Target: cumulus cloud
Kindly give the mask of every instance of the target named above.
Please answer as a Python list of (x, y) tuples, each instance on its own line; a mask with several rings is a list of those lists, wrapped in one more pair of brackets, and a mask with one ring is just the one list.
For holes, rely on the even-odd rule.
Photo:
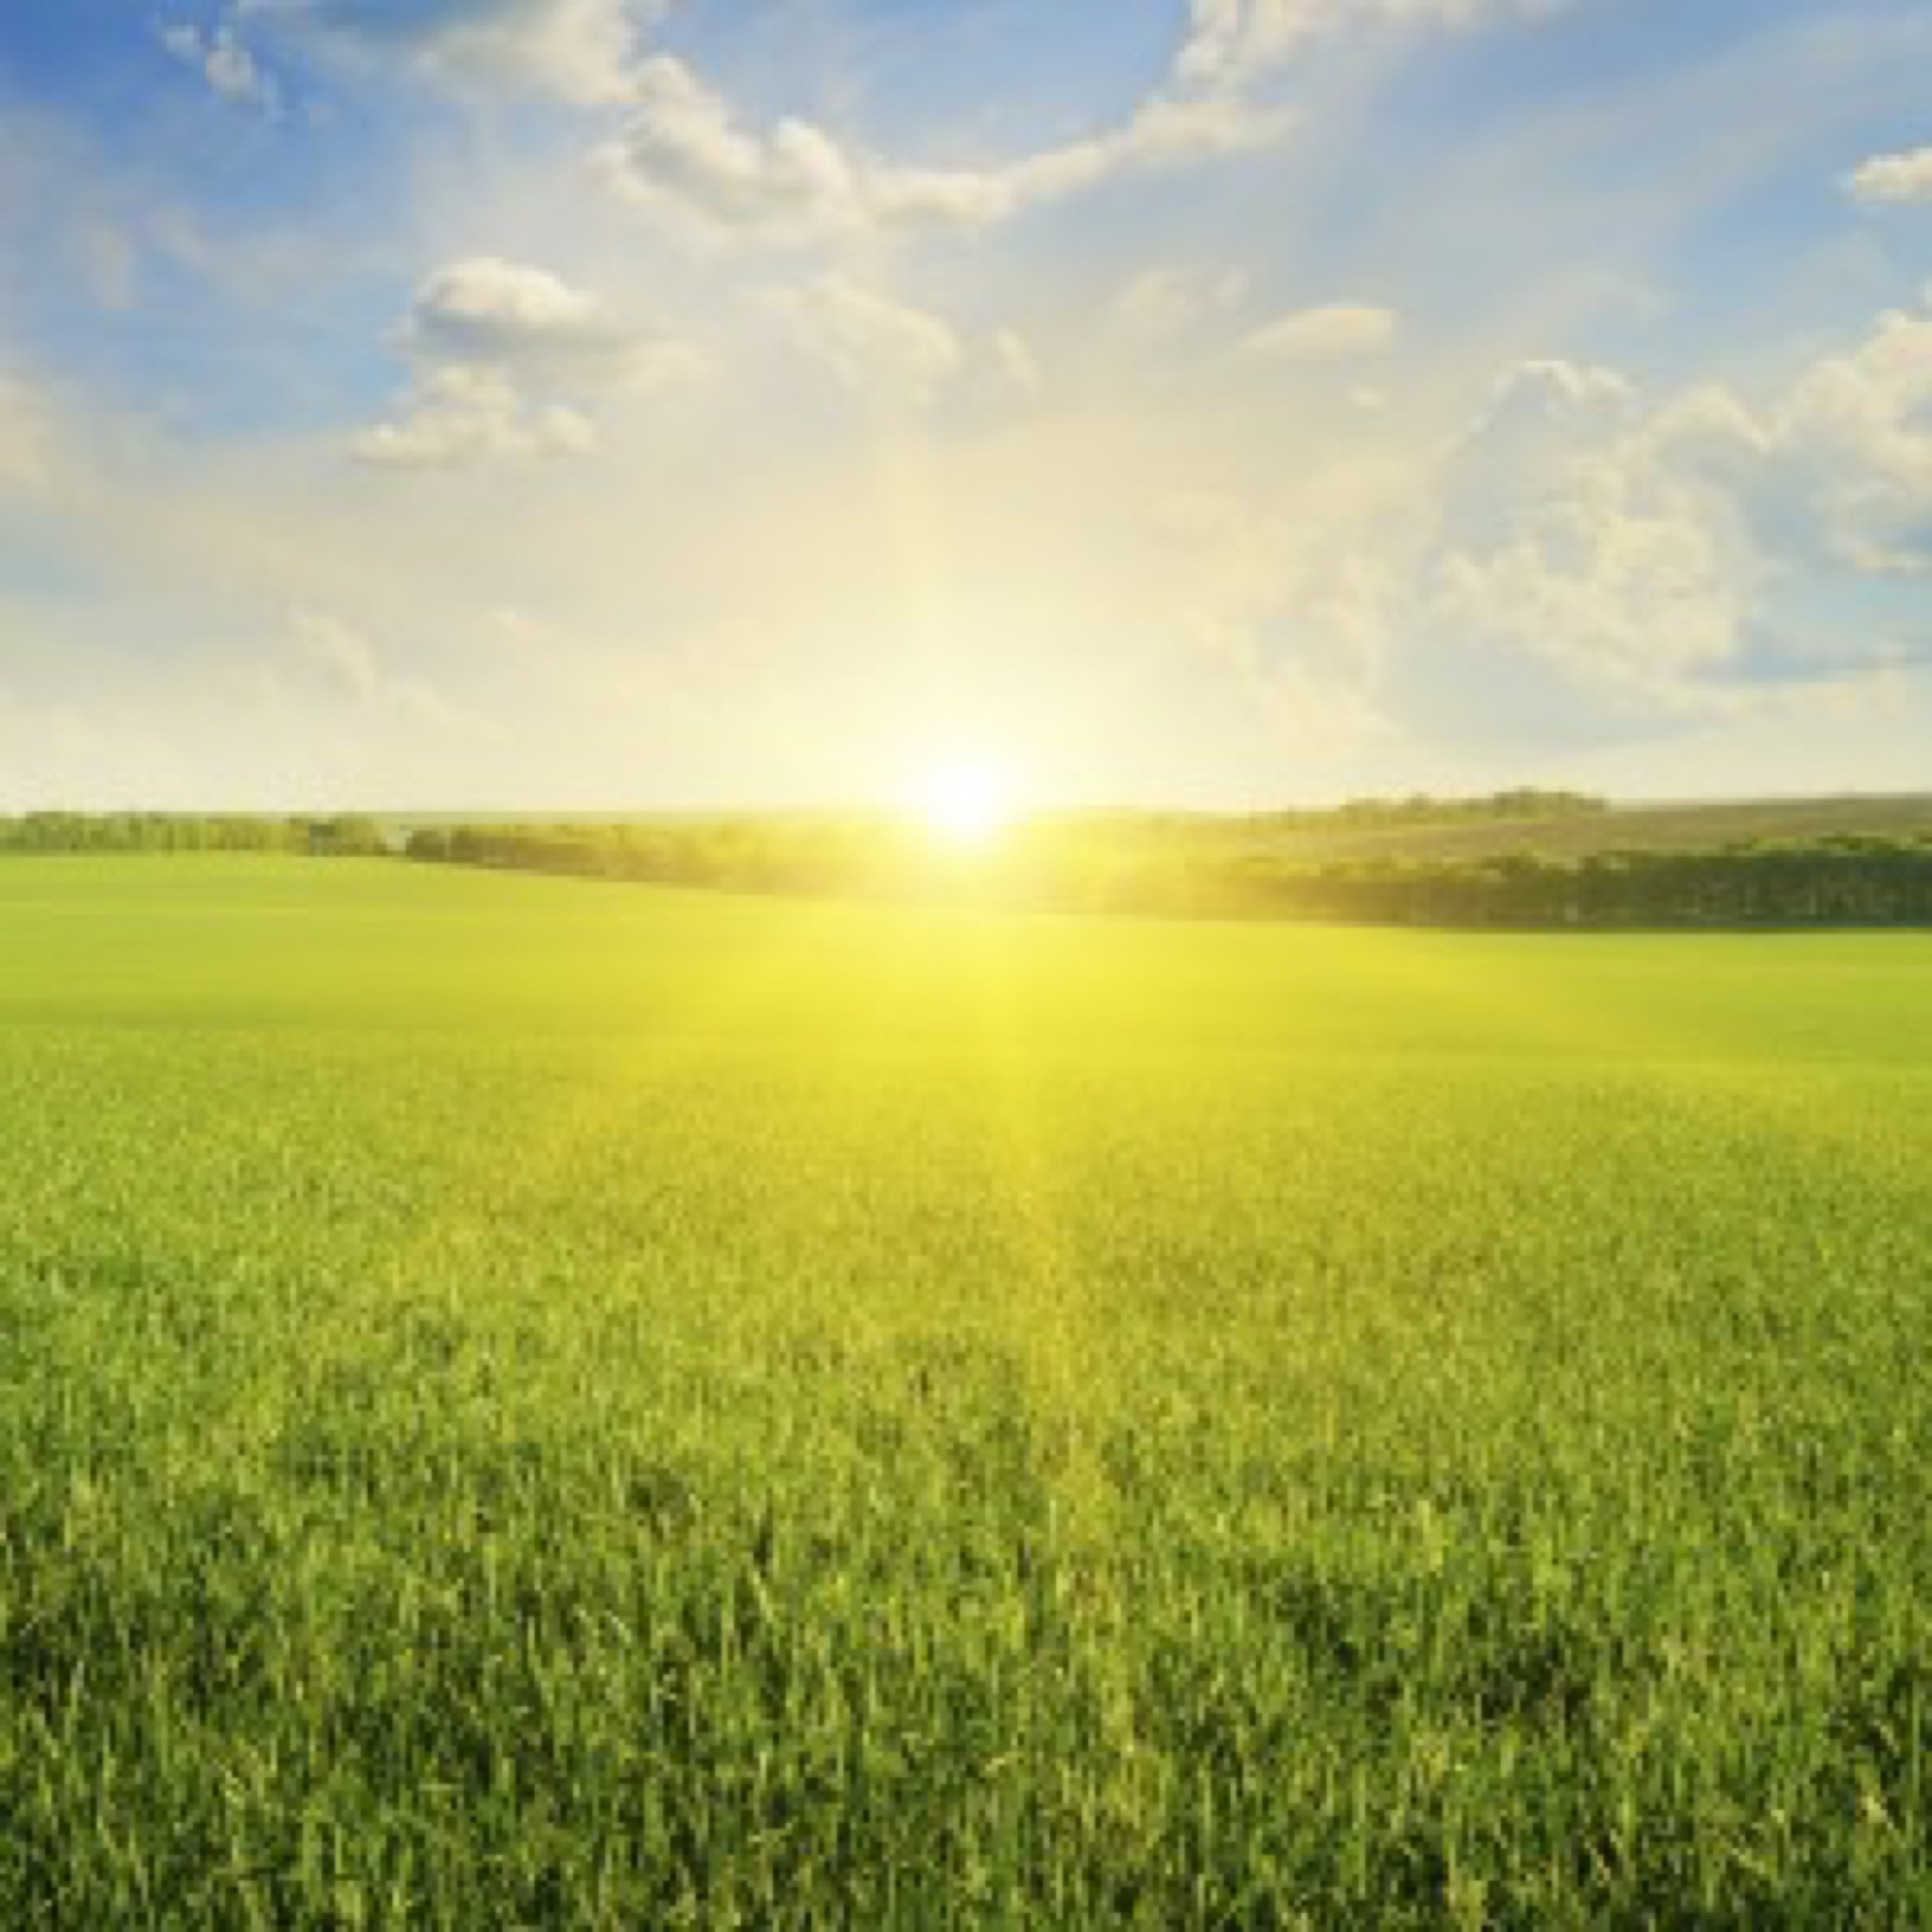
[(1854, 199), (1868, 205), (1932, 204), (1932, 146), (1911, 151), (1876, 156), (1866, 161), (1846, 178), (1846, 187)]
[(267, 32), (302, 40), (346, 55), (381, 57), (403, 53), (430, 74), (445, 80), (547, 93), (584, 106), (608, 105), (628, 98), (641, 33), (662, 9), (642, 0), (237, 0), (236, 17)]
[(638, 79), (634, 115), (620, 141), (604, 150), (603, 161), (618, 183), (637, 192), (686, 202), (722, 220), (760, 220), (786, 214), (825, 218), (857, 202), (860, 190), (850, 162), (841, 148), (815, 128), (797, 121), (782, 121), (768, 136), (743, 128), (728, 104), (682, 62), (668, 56), (646, 62)]
[(532, 351), (545, 353), (560, 344), (570, 350), (580, 343), (604, 336), (596, 298), (546, 271), (489, 256), (455, 262), (438, 268), (423, 283), (409, 323), (412, 333), (434, 350), (452, 349), (464, 356), (502, 356), (514, 359)]
[(281, 111), (281, 99), (277, 82), (240, 40), (232, 25), (223, 22), (206, 32), (191, 22), (165, 24), (157, 29), (160, 45), (172, 57), (199, 73), (217, 98), (232, 105), (251, 109), (272, 117)]
[(1459, 732), (1600, 739), (1717, 721), (1804, 715), (1803, 707), (1883, 705), (1900, 670), (1932, 645), (1916, 599), (1918, 579), (1932, 573), (1932, 311), (1881, 315), (1863, 337), (1749, 398), (1714, 386), (1653, 394), (1615, 369), (1551, 358), (1504, 370), (1462, 430), (1401, 490), (1349, 518), (1322, 496), (1286, 510), (1210, 495), (1175, 497), (1163, 512), (1160, 536), (1187, 551), (1195, 589), (1180, 629), (1200, 658), (1244, 686), (1285, 725), (1300, 712), (1362, 744), (1408, 720), (1438, 738), (1448, 715)]
[(1682, 460), (1678, 438), (1693, 419), (1675, 408), (1648, 409), (1636, 386), (1615, 370), (1552, 359), (1521, 364), (1499, 378), (1484, 409), (1454, 446), (1438, 485), (1443, 508), (1442, 539), (1418, 592), (1437, 634), (1490, 657), (1543, 662), (1625, 711), (1690, 712), (1730, 701), (1724, 676), (1746, 650), (1758, 566), (1732, 496), (1702, 465)]
[(1878, 580), (1932, 574), (1932, 315), (1888, 313), (1848, 352), (1816, 362), (1756, 405), (1712, 387), (1653, 402), (1616, 372), (1552, 361), (1526, 364), (1504, 376), (1485, 412), (1454, 449), (1439, 482), (1442, 536), (1420, 600), (1440, 628), (1490, 649), (1558, 664), (1582, 682), (1637, 708), (1720, 711), (1752, 702), (1808, 657), (1818, 676), (1840, 680), (1885, 670), (1896, 657), (1897, 636), (1883, 633), (1829, 646), (1792, 643), (1784, 611), (1801, 580)]
[(392, 467), (452, 467), (500, 459), (550, 459), (590, 453), (598, 440), (590, 410), (596, 399), (614, 390), (636, 391), (687, 377), (698, 368), (694, 353), (669, 337), (615, 319), (595, 296), (540, 268), (479, 256), (440, 266), (424, 280), (398, 332), (398, 344), (416, 365), (416, 377), (398, 418), (356, 438), (354, 451), (364, 460)]
[(1615, 442), (1640, 422), (1642, 402), (1635, 386), (1615, 370), (1556, 358), (1528, 360), (1506, 370), (1496, 379), (1481, 409), (1459, 437), (1450, 454), (1454, 479), (1450, 514), (1459, 530), (1480, 533), (1498, 514), (1497, 498), (1506, 506), (1528, 481), (1562, 484), (1578, 464)]
[(1400, 332), (1400, 319), (1390, 310), (1370, 306), (1336, 305), (1310, 309), (1286, 316), (1247, 336), (1242, 346), (1246, 353), (1270, 361), (1298, 364), (1334, 363), (1383, 353), (1394, 346)]
[(434, 362), (489, 365), (516, 373), (525, 378), (573, 386), (595, 386), (610, 380), (638, 386), (689, 374), (695, 358), (690, 349), (658, 332), (616, 319), (597, 298), (543, 269), (491, 256), (477, 256), (440, 266), (421, 284), (401, 332), (402, 345), (413, 356)]
[(1749, 562), (1719, 505), (1642, 448), (1614, 447), (1574, 466), (1558, 487), (1526, 494), (1509, 527), (1487, 547), (1451, 549), (1439, 559), (1427, 606), (1437, 628), (1472, 638), (1484, 650), (1554, 662), (1594, 691), (1634, 707), (1687, 710), (1709, 703), (1712, 679), (1744, 650), (1750, 608)]
[(502, 371), (462, 364), (430, 370), (412, 388), (396, 418), (372, 427), (352, 439), (352, 452), (360, 460), (381, 468), (424, 470), (460, 468), (496, 460), (546, 460), (587, 454), (597, 447), (596, 427), (580, 411), (561, 404), (531, 404)]
[(1808, 371), (1768, 425), (1767, 437), (1773, 452), (1792, 468), (1795, 483), (1813, 505), (1829, 544), (1841, 559), (1864, 571), (1917, 575), (1932, 574), (1932, 314), (1891, 312), (1882, 316), (1869, 338), (1849, 353), (1823, 360)]

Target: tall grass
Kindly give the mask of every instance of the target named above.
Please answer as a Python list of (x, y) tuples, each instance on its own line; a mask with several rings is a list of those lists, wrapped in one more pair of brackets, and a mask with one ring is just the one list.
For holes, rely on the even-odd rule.
[(1932, 1537), (1925, 1482), (1932, 1408), (1932, 941), (1513, 940), (998, 921), (736, 904), (530, 880), (207, 860), (0, 870), (0, 1922), (26, 1926), (1898, 1925), (1932, 1922)]

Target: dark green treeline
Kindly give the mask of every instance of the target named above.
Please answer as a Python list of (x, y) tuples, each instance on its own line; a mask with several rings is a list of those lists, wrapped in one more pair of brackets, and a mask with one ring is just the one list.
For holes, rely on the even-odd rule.
[(956, 898), (1048, 910), (1398, 925), (1548, 928), (1895, 926), (1932, 924), (1932, 841), (1853, 836), (1802, 843), (1760, 843), (1712, 850), (1605, 852), (1573, 859), (1528, 852), (1486, 859), (1387, 858), (1306, 861), (1286, 854), (1111, 824), (1040, 825), (1018, 833), (998, 856), (964, 864), (938, 858), (915, 834), (886, 826), (773, 820), (686, 826), (452, 828), (416, 832), (407, 846), (412, 859), (586, 877), (775, 893)]

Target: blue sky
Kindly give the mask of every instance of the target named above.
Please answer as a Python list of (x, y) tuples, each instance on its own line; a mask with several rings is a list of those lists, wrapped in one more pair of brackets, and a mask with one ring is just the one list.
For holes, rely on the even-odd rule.
[(1678, 794), (1932, 785), (1932, 16), (1918, 0), (10, 0), (0, 28), (0, 803), (604, 806), (872, 801), (962, 746), (1011, 766), (1041, 800), (1238, 804), (1535, 781)]

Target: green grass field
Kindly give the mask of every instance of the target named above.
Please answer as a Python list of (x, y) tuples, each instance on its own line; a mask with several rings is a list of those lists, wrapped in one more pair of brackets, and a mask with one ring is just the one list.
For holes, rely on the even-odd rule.
[(755, 902), (388, 866), (214, 860), (20, 861), (0, 868), (0, 1923), (10, 1927), (1932, 1925), (1932, 938), (1536, 938), (1021, 920)]

